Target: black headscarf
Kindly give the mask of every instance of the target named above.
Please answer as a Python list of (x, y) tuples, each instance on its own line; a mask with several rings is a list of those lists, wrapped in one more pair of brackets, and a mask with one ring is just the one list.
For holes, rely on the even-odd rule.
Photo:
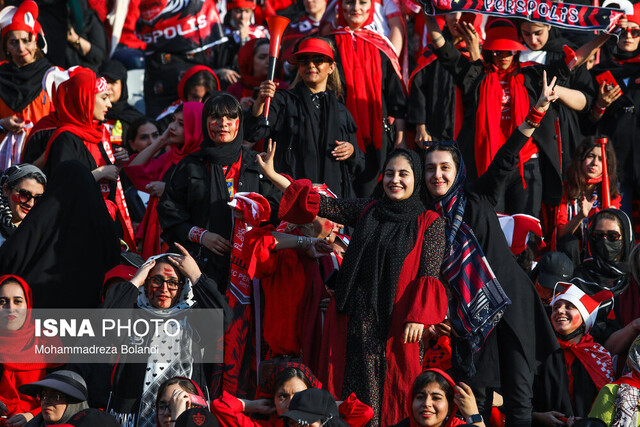
[(598, 219), (603, 213), (608, 213), (617, 217), (621, 226), (621, 238), (623, 246), (622, 251), (622, 257), (617, 261), (607, 261), (595, 250), (593, 241), (589, 239), (589, 257), (585, 259), (583, 263), (579, 265), (574, 273), (575, 277), (581, 279), (575, 282), (585, 293), (592, 295), (602, 290), (609, 289), (616, 297), (623, 292), (629, 284), (630, 272), (627, 262), (631, 251), (634, 245), (633, 232), (631, 222), (629, 218), (622, 210), (610, 208), (602, 210), (592, 217), (589, 224), (589, 237), (592, 234)]
[(0, 97), (12, 111), (19, 113), (31, 103), (35, 99), (36, 99), (42, 90), (42, 80), (46, 71), (52, 66), (46, 58), (41, 58), (32, 63), (19, 68), (14, 62), (10, 61), (0, 65)]
[(116, 60), (109, 60), (101, 66), (98, 74), (111, 80), (115, 81), (120, 80), (121, 84), (121, 95), (118, 101), (112, 104), (112, 106), (106, 114), (106, 119), (120, 120), (129, 124), (143, 115), (130, 105), (127, 102), (128, 97), (127, 80), (127, 71), (123, 64)]
[[(420, 199), (422, 184), (422, 165), (419, 155), (413, 151), (405, 149), (396, 149), (390, 155), (385, 163), (385, 168), (389, 161), (398, 156), (408, 159), (414, 174), (414, 190), (409, 198), (399, 201), (393, 201), (384, 194), (381, 182), (377, 185), (375, 194), (379, 196), (363, 213), (357, 225), (337, 278), (336, 291), (336, 301), (340, 311), (351, 314), (356, 306), (356, 299), (364, 295), (368, 300), (368, 305), (372, 307), (377, 321), (381, 324), (380, 332), (386, 336), (391, 319), (397, 284), (404, 261), (415, 245), (419, 230), (418, 217), (426, 210)], [(363, 292), (355, 292), (358, 287), (363, 288)]]

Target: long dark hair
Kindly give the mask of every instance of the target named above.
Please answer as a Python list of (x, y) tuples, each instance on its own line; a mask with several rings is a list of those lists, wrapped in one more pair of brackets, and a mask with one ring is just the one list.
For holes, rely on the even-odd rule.
[[(328, 75), (327, 84), (327, 90), (331, 90), (339, 100), (343, 100), (344, 96), (344, 92), (338, 70), (337, 65), (332, 73)], [(294, 52), (296, 51), (300, 43), (305, 40), (313, 38), (321, 40), (327, 43), (331, 48), (335, 59), (336, 56), (336, 49), (333, 41), (327, 38), (318, 36), (308, 36), (299, 40), (296, 44), (294, 48)], [(292, 85), (294, 85), (301, 79), (298, 72)], [(335, 64), (335, 61), (331, 63)]]
[[(567, 170), (567, 178), (565, 182), (565, 193), (568, 200), (580, 199), (587, 190), (587, 180), (582, 170), (582, 164), (590, 152), (595, 148), (600, 148), (600, 144), (595, 141), (603, 136), (585, 138), (577, 148), (571, 162)], [(617, 177), (617, 161), (612, 142), (610, 140), (605, 146), (605, 151), (607, 159), (607, 167), (609, 179), (609, 187), (611, 196), (615, 197), (620, 194), (617, 187), (618, 178)]]

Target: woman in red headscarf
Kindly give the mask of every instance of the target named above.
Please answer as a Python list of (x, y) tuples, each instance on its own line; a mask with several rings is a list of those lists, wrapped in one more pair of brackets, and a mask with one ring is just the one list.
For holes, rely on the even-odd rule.
[(7, 418), (4, 425), (11, 426), (19, 426), (30, 420), (40, 412), (40, 404), (35, 398), (21, 393), (17, 390), (21, 385), (39, 381), (46, 375), (46, 369), (56, 365), (42, 363), (24, 363), (35, 362), (33, 357), (35, 353), (34, 348), (37, 342), (29, 311), (33, 305), (31, 289), (23, 279), (14, 275), (5, 275), (0, 277), (0, 346), (3, 350), (0, 355), (0, 401), (8, 407)]
[(336, 60), (345, 89), (345, 103), (357, 125), (357, 138), (359, 147), (365, 154), (365, 170), (354, 183), (356, 194), (361, 197), (370, 195), (377, 182), (387, 155), (393, 147), (404, 144), (404, 121), (406, 106), (406, 93), (398, 58), (389, 40), (375, 32), (365, 28), (373, 21), (375, 9), (372, 0), (341, 0), (338, 9), (338, 29), (332, 34), (338, 53)]
[(122, 238), (130, 247), (135, 248), (132, 227), (119, 177), (119, 170), (128, 160), (128, 153), (122, 148), (113, 153), (107, 131), (103, 124), (106, 113), (111, 106), (107, 84), (104, 78), (97, 79), (95, 73), (87, 69), (82, 69), (56, 88), (53, 98), (56, 111), (55, 115), (49, 116), (56, 124), (57, 129), (48, 141), (45, 153), (45, 168), (48, 176), (54, 176), (58, 165), (67, 160), (78, 160), (89, 169), (100, 186), (100, 190), (114, 219), (117, 217), (122, 230)]
[[(175, 167), (182, 158), (199, 150), (202, 139), (202, 116), (203, 104), (199, 102), (185, 102), (173, 115), (173, 120), (161, 138), (141, 152), (125, 169), (127, 175), (139, 191), (145, 191), (151, 194), (143, 220), (137, 231), (136, 237), (142, 240), (142, 255), (144, 259), (163, 252), (161, 247), (160, 236), (161, 230), (157, 215), (156, 207), (165, 187), (164, 176)], [(158, 151), (166, 146), (170, 146), (170, 150), (158, 157), (153, 157)]]
[(425, 371), (416, 378), (412, 387), (409, 411), (409, 417), (393, 427), (416, 427), (420, 426), (437, 427), (452, 427), (465, 424), (472, 424), (479, 427), (484, 427), (485, 423), (479, 413), (472, 389), (467, 385), (463, 383), (456, 385), (452, 378), (442, 370), (433, 368)]

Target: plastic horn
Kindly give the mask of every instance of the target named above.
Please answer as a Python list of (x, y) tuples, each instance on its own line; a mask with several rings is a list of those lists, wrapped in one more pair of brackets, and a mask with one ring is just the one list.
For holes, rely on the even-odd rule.
[[(290, 20), (284, 17), (278, 15), (267, 18), (268, 29), (270, 34), (269, 57), (269, 65), (267, 77), (268, 80), (273, 81), (275, 77), (276, 64), (280, 51), (282, 37), (290, 21)], [(271, 99), (272, 98), (267, 98), (264, 107), (264, 122), (268, 124), (268, 117)]]
[(611, 201), (608, 170), (606, 155), (606, 150), (605, 146), (608, 142), (608, 138), (600, 138), (596, 140), (596, 143), (600, 145), (601, 149), (602, 167), (602, 200), (602, 209), (607, 209), (611, 206)]

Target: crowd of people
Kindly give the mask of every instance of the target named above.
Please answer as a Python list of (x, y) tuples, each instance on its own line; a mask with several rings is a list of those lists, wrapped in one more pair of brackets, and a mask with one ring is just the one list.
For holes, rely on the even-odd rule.
[[(69, 0), (61, 7), (52, 1), (3, 1), (0, 14), (0, 242), (0, 425), (183, 426), (429, 426), (640, 426), (640, 245), (636, 246), (640, 169), (640, 95), (640, 4), (619, 3), (624, 13), (607, 34), (570, 30), (538, 22), (466, 12), (432, 16), (411, 0), (241, 0), (127, 1)], [(131, 309), (135, 319), (179, 319), (179, 329), (139, 340), (135, 345), (161, 348), (141, 363), (122, 357), (115, 363), (68, 363), (27, 357), (39, 346), (58, 338), (36, 335), (31, 309)], [(199, 309), (221, 312), (220, 343), (206, 342), (193, 322)], [(266, 23), (276, 14), (291, 19), (283, 35)], [(279, 58), (275, 58), (269, 37), (282, 41)], [(207, 358), (215, 349), (223, 349), (217, 364)]]

